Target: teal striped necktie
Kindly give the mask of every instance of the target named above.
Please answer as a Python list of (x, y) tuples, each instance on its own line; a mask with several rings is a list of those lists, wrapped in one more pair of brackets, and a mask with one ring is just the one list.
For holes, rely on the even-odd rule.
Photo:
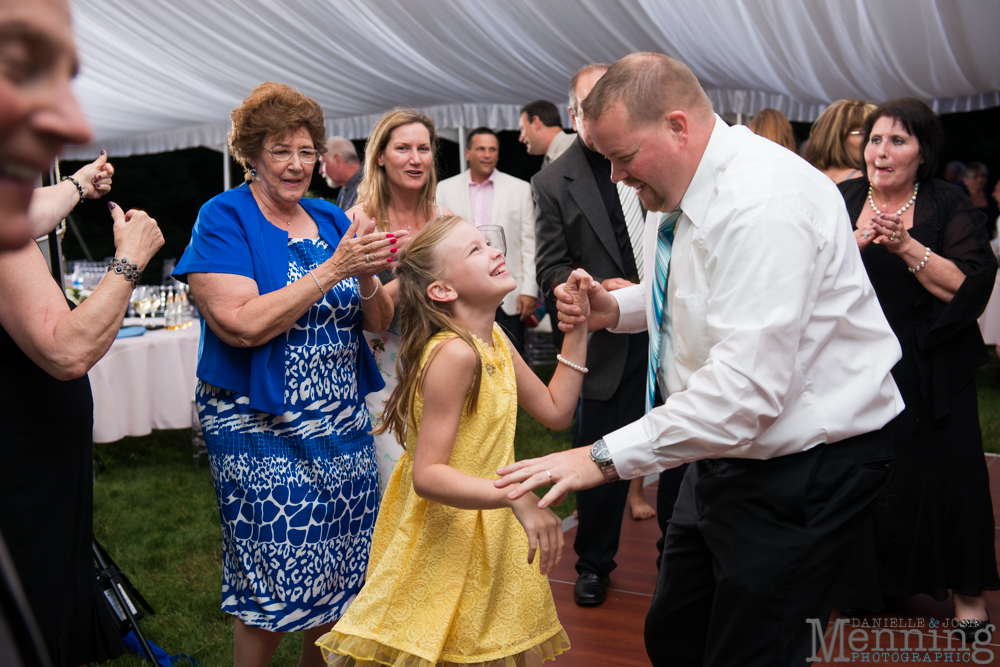
[(661, 339), (665, 336), (669, 336), (669, 313), (666, 309), (665, 298), (672, 244), (674, 239), (675, 227), (682, 210), (678, 208), (662, 216), (658, 226), (658, 233), (655, 254), (655, 266), (653, 288), (653, 304), (654, 326), (649, 331), (649, 357), (647, 378), (646, 409), (647, 414), (654, 406), (658, 371), (660, 364)]

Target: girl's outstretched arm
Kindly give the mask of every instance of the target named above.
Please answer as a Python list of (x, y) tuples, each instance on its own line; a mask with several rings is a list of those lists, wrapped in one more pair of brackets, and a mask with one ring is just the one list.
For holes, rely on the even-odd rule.
[(465, 403), (466, 395), (472, 384), (478, 360), (474, 351), (462, 339), (454, 338), (440, 344), (427, 363), (422, 385), (424, 404), (413, 460), (413, 483), (415, 492), (422, 498), (461, 509), (483, 510), (510, 507), (526, 531), (529, 541), (528, 563), (532, 562), (537, 548), (541, 572), (547, 574), (560, 563), (563, 544), (562, 522), (550, 509), (538, 510), (536, 495), (529, 493), (514, 501), (507, 497), (510, 488), (496, 489), (492, 480), (472, 476), (451, 467), (449, 462)]
[[(559, 363), (548, 386), (543, 383), (526, 364), (517, 352), (513, 351), (519, 405), (546, 427), (554, 429), (566, 429), (570, 424), (582, 389), (583, 373), (570, 367), (563, 363)], [(564, 359), (581, 367), (586, 366), (587, 338), (586, 327), (577, 327), (565, 334), (561, 354)], [(591, 276), (581, 269), (576, 269), (570, 275), (565, 286), (568, 293), (572, 295), (574, 304), (580, 307), (584, 317), (590, 313), (587, 295), (591, 282)]]

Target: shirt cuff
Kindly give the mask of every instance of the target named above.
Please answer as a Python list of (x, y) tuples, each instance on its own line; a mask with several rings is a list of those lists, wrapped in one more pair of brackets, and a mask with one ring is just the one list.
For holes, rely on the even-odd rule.
[(617, 301), (619, 308), (619, 321), (617, 327), (607, 329), (614, 333), (639, 333), (647, 330), (644, 285), (640, 284), (610, 292), (611, 296)]
[(619, 476), (623, 479), (630, 479), (656, 473), (683, 465), (683, 460), (669, 456), (664, 456), (662, 451), (658, 452), (653, 449), (654, 442), (647, 436), (644, 426), (645, 417), (629, 424), (603, 437)]

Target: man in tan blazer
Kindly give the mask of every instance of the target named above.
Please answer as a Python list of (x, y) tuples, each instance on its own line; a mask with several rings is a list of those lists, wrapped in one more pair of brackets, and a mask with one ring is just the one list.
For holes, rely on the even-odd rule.
[(538, 292), (535, 280), (535, 235), (534, 208), (530, 186), (527, 182), (497, 170), (499, 146), (496, 134), (490, 128), (480, 127), (471, 131), (467, 137), (465, 155), (470, 167), (467, 171), (439, 183), (437, 187), (437, 202), (455, 213), (472, 221), (478, 226), (495, 225), (503, 228), (506, 242), (506, 267), (517, 281), (517, 288), (506, 297), (497, 312), (497, 321), (508, 334), (519, 351), (523, 353), (524, 320), (534, 312)]

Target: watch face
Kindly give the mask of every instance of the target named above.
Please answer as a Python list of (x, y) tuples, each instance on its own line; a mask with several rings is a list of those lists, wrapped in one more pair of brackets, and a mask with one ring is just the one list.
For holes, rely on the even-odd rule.
[(591, 457), (596, 461), (605, 461), (611, 458), (606, 444), (603, 439), (599, 439), (594, 445), (591, 450)]

